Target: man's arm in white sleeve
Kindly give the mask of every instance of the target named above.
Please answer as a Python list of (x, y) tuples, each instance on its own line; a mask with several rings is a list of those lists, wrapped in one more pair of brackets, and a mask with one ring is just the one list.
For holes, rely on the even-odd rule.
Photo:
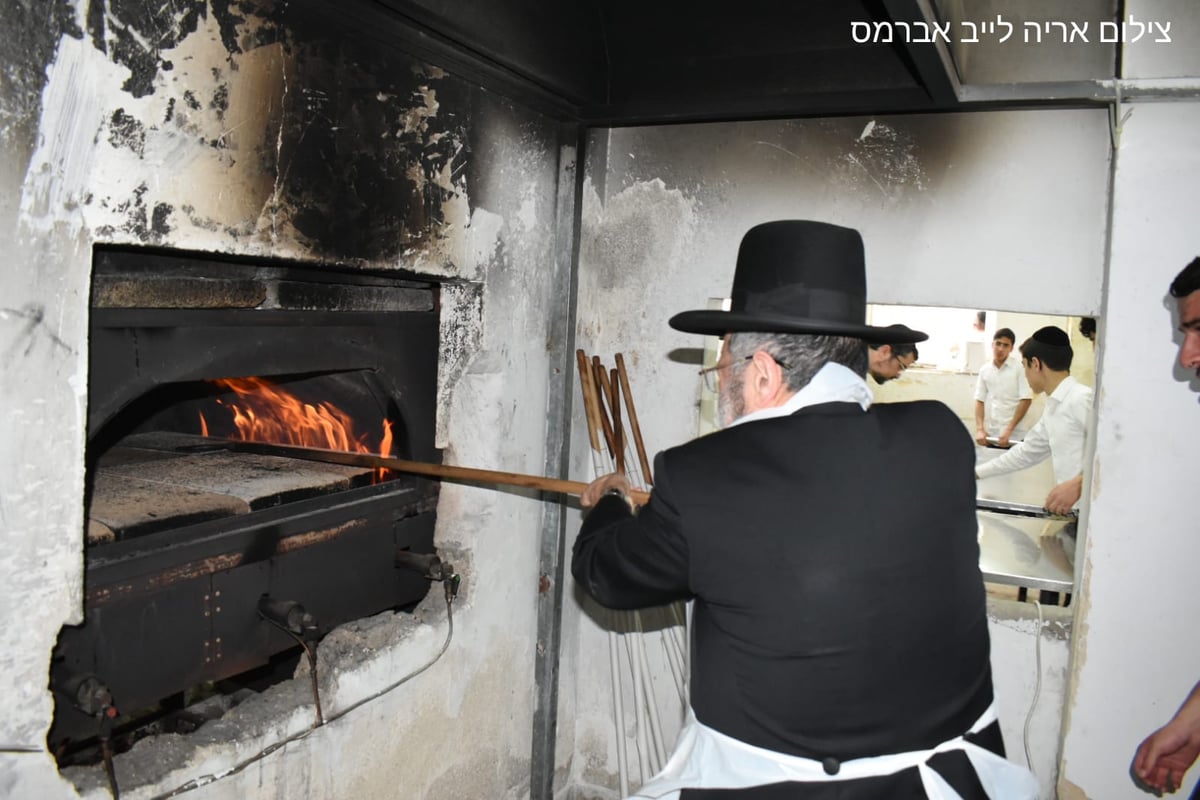
[(1040, 419), (1024, 440), (1002, 455), (977, 467), (976, 477), (981, 479), (1027, 468), (1041, 462), (1050, 456), (1049, 440), (1043, 420)]

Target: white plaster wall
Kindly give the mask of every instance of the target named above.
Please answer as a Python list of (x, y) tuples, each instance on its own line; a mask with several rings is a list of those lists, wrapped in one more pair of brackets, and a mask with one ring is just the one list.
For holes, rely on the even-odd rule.
[[(728, 294), (738, 242), (746, 229), (762, 221), (785, 218), (819, 219), (860, 228), (866, 243), (869, 301), (880, 303), (996, 308), (1059, 315), (1099, 312), (1105, 251), (1109, 148), (1106, 112), (1072, 110), (804, 120), (625, 129), (595, 135), (589, 155), (580, 262), (578, 344), (590, 353), (625, 352), (648, 449), (654, 452), (690, 439), (696, 429), (700, 338), (675, 332), (665, 324), (669, 316)], [(605, 633), (589, 616), (581, 615), (575, 692), (580, 762), (592, 765), (584, 783), (613, 785), (612, 705)], [(996, 638), (997, 683), (1018, 684), (1028, 675), (1024, 656), (1033, 649), (1033, 633), (1014, 630)], [(1049, 693), (1035, 722), (1040, 751), (1057, 741), (1061, 694)], [(591, 472), (582, 418), (577, 415), (573, 435), (574, 475), (585, 480)], [(1023, 719), (1029, 703), (1002, 697), (1001, 714), (1007, 720)]]
[[(1122, 77), (1133, 79), (1168, 79), (1186, 76), (1200, 77), (1200, 50), (1194, 46), (1200, 27), (1200, 7), (1190, 0), (1127, 0), (1125, 4), (1126, 19), (1132, 22), (1150, 23), (1155, 22), (1159, 24), (1152, 29), (1156, 35), (1144, 35), (1132, 41), (1139, 29), (1133, 24), (1122, 53)], [(1169, 26), (1168, 33), (1172, 42), (1159, 42), (1163, 38), (1160, 26)]]
[[(127, 74), (83, 37), (60, 40), (43, 95), (36, 153), (2, 152), (0, 246), (7, 258), (0, 276), (0, 407), (0, 532), (0, 683), (7, 687), (0, 737), (0, 796), (50, 798), (76, 796), (43, 749), (53, 705), (47, 688), (50, 653), (62, 624), (80, 621), (83, 547), (83, 490), (87, 347), (87, 302), (93, 243), (109, 241), (144, 243), (123, 221), (117, 202), (143, 181), (147, 201), (182, 209), (154, 245), (312, 260), (313, 253), (272, 198), (288, 167), (261, 155), (260, 143), (275, 141), (264, 116), (286, 93), (305, 90), (277, 46), (264, 47), (238, 59), (230, 87), (229, 130), (200, 111), (185, 125), (164, 127), (162, 94), (135, 100), (119, 88)], [(426, 796), (516, 798), (528, 795), (539, 542), (543, 502), (528, 494), (445, 485), (440, 498), (437, 543), (471, 552), (450, 649), (435, 666), (401, 688), (239, 774), (197, 790), (195, 797), (265, 798)], [(369, 266), (412, 269), (472, 282), (446, 294), (444, 330), (462, 334), (446, 347), (439, 424), (446, 462), (528, 473), (541, 472), (546, 456), (549, 320), (565, 289), (546, 278), (554, 271), (554, 220), (558, 152), (554, 125), (479, 91), (467, 108), (439, 107), (435, 84), (414, 102), (412, 121), (443, 113), (482, 127), (472, 132), (472, 170), (442, 175), (445, 225), (410, 261)], [(254, 741), (212, 741), (181, 765), (174, 740), (136, 776), (137, 750), (116, 760), (124, 796), (145, 797), (174, 789), (186, 780), (217, 772), (308, 723), (311, 710), (280, 714)], [(447, 620), (435, 611), (418, 634), (405, 642), (383, 642), (364, 656), (363, 670), (342, 676), (326, 710), (342, 707), (403, 676), (440, 647)], [(211, 17), (179, 53), (178, 81), (204, 80), (211, 67), (230, 67)], [(150, 130), (144, 154), (110, 146), (103, 132), (115, 108), (122, 108)], [(233, 137), (220, 154), (206, 142), (217, 135)], [(430, 82), (454, 79), (429, 68)], [(338, 254), (348, 263), (361, 263), (357, 253)], [(467, 171), (479, 184), (466, 186)]]
[(1042, 800), (1054, 799), (1057, 774), (1061, 715), (1065, 699), (1069, 672), (1071, 608), (1046, 607), (1042, 609), (1041, 636), (1034, 636), (1040, 627), (1036, 608), (1033, 604), (1004, 600), (990, 600), (989, 605), (989, 631), (992, 643), (992, 662), (995, 694), (1001, 713), (1001, 727), (1008, 758), (1029, 767), (1037, 777)]
[[(1200, 183), (1200, 154), (1195, 133), (1200, 129), (1200, 102), (1136, 104), (1125, 123), (1117, 159), (1109, 289), (1105, 308), (1097, 412), (1097, 443), (1079, 625), (1075, 645), (1075, 679), (1067, 718), (1061, 796), (1066, 800), (1140, 797), (1127, 773), (1139, 741), (1168, 720), (1200, 675), (1200, 639), (1195, 635), (1200, 606), (1193, 569), (1200, 559), (1194, 502), (1195, 443), (1200, 440), (1200, 411), (1197, 406), (1198, 379), (1175, 365), (1178, 340), (1174, 302), (1165, 291), (1176, 273), (1200, 252), (1195, 223), (1196, 188)], [(1194, 768), (1181, 794), (1185, 796), (1198, 779)]]

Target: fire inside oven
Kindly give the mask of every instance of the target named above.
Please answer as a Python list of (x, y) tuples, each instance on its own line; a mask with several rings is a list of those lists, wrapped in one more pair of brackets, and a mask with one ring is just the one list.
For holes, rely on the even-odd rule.
[(392, 472), (265, 455), (238, 449), (241, 441), (264, 441), (432, 461), (437, 355), (436, 286), (344, 275), (339, 278), (291, 267), (219, 263), (186, 255), (98, 252), (91, 310), (84, 623), (62, 629), (50, 674), (57, 704), (49, 743), (61, 756), (114, 726), (181, 703), (187, 695), (269, 666), (346, 621), (419, 603), (430, 585), (407, 554), (432, 554), (437, 484)]

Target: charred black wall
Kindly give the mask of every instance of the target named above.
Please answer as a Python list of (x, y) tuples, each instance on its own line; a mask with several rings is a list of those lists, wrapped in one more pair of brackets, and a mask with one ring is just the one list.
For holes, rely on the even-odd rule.
[[(447, 462), (515, 472), (543, 472), (548, 457), (547, 419), (559, 419), (557, 355), (568, 338), (562, 320), (571, 285), (556, 233), (559, 218), (572, 219), (575, 133), (554, 117), (493, 90), (413, 37), (392, 36), (386, 12), (374, 3), (274, 2), (72, 2), (49, 5), (0, 0), (6, 29), (0, 89), (0, 241), (10, 265), (0, 275), (0, 399), (7, 411), (0, 446), (15, 457), (0, 467), (0, 526), (9, 545), (0, 557), (0, 603), (25, 624), (0, 635), (0, 678), (22, 689), (0, 728), (1, 761), (16, 796), (72, 796), (43, 751), (53, 705), (47, 687), (49, 657), (63, 624), (81, 622), (83, 610), (84, 484), (92, 263), (96, 247), (155, 247), (427, 282), (439, 286), (435, 443)], [(438, 509), (437, 547), (471, 553), (465, 564), (487, 565), (483, 576), (466, 569), (449, 657), (371, 712), (287, 750), (278, 789), (293, 797), (385, 796), (403, 784), (415, 796), (506, 796), (529, 784), (539, 574), (536, 538), (545, 505), (529, 493), (444, 486)], [(328, 660), (342, 671), (328, 686), (332, 706), (347, 706), (435, 656), (445, 636), (445, 617), (419, 613), (416, 625), (398, 629), (380, 621), (346, 634)], [(234, 759), (252, 754), (238, 749), (282, 731), (303, 696), (283, 693), (243, 728), (183, 751), (134, 753), (117, 764), (165, 792), (206, 771), (211, 746)], [(251, 798), (276, 789), (261, 775), (227, 791)], [(464, 729), (491, 743), (485, 748), (462, 748)], [(432, 747), (440, 757), (401, 758)], [(369, 755), (351, 743), (380, 742)], [(86, 788), (94, 775), (70, 776)]]

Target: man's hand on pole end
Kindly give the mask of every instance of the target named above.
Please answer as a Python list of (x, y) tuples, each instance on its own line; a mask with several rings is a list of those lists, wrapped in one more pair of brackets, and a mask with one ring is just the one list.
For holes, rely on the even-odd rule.
[(593, 507), (601, 498), (611, 491), (615, 490), (620, 492), (624, 499), (632, 506), (632, 502), (629, 495), (632, 487), (624, 474), (616, 473), (610, 473), (595, 480), (587, 486), (580, 496), (581, 506), (586, 509)]

